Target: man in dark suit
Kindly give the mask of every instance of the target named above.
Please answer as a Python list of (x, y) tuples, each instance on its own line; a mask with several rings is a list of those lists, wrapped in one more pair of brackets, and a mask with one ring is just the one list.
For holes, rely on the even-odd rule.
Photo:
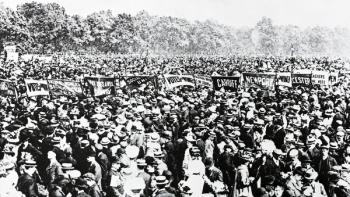
[(332, 168), (332, 167), (337, 165), (337, 163), (335, 159), (331, 156), (329, 154), (329, 144), (324, 144), (320, 146), (321, 150), (321, 157), (318, 163), (317, 170), (317, 171), (319, 174), (318, 178), (320, 183), (322, 183), (323, 184), (325, 188), (327, 193), (329, 193), (329, 189), (328, 191), (329, 185), (329, 177), (328, 173)]
[(210, 158), (206, 158), (204, 162), (206, 168), (205, 172), (205, 176), (204, 180), (205, 182), (204, 186), (203, 193), (213, 193), (215, 196), (216, 190), (216, 189), (214, 185), (215, 182), (222, 182), (223, 184), (223, 175), (221, 171), (222, 170), (220, 170), (214, 166), (214, 162), (212, 158), (208, 157)]
[(54, 183), (55, 185), (50, 191), (49, 193), (49, 197), (65, 197), (66, 195), (65, 190), (66, 192), (65, 186), (66, 188), (69, 183), (69, 180), (67, 179), (63, 176), (59, 176), (59, 178), (58, 176)]
[(98, 164), (100, 164), (101, 169), (102, 173), (102, 188), (104, 188), (108, 185), (107, 184), (108, 171), (110, 167), (110, 162), (107, 155), (103, 152), (103, 148), (101, 144), (98, 144), (94, 147), (96, 147), (97, 155), (96, 160)]
[(48, 187), (51, 188), (52, 184), (59, 175), (63, 175), (61, 164), (56, 160), (56, 155), (53, 151), (49, 151), (47, 155), (47, 157), (50, 161), (50, 162), (46, 169), (47, 181)]
[(100, 164), (98, 164), (95, 158), (96, 157), (96, 153), (92, 151), (89, 155), (87, 159), (90, 164), (87, 172), (90, 172), (95, 176), (96, 180), (95, 180), (97, 184), (100, 188), (102, 187), (101, 183), (102, 179), (102, 172)]
[(36, 162), (34, 161), (26, 161), (21, 168), (23, 170), (23, 174), (19, 177), (17, 185), (18, 190), (23, 193), (26, 197), (39, 197), (39, 195), (38, 186), (36, 181), (33, 176), (36, 171)]
[(175, 197), (175, 195), (171, 193), (167, 190), (166, 189), (167, 184), (169, 183), (165, 176), (157, 176), (156, 179), (157, 191), (155, 193), (155, 197)]
[(86, 180), (82, 179), (83, 178), (78, 178), (75, 183), (75, 189), (76, 195), (74, 196), (79, 197), (92, 197), (86, 193), (85, 190), (88, 188)]

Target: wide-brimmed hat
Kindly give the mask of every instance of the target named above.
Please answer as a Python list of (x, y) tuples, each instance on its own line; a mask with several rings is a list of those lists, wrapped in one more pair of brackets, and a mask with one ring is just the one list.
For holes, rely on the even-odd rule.
[(115, 120), (118, 124), (122, 125), (126, 123), (127, 122), (127, 118), (126, 120), (125, 116), (118, 116)]
[(72, 163), (62, 163), (61, 167), (62, 165), (62, 170), (72, 170), (76, 169), (74, 168)]
[(251, 159), (251, 155), (247, 154), (241, 154), (237, 157), (241, 160), (244, 161), (250, 161)]
[(137, 159), (136, 162), (137, 162), (137, 166), (144, 166), (142, 167), (147, 166), (147, 164), (145, 160), (143, 159)]
[(103, 137), (100, 142), (100, 143), (102, 146), (106, 146), (110, 144), (111, 142), (107, 137)]
[(30, 167), (36, 167), (37, 165), (36, 161), (32, 160), (26, 160), (24, 163), (25, 166)]
[(339, 148), (338, 143), (336, 142), (330, 142), (329, 145), (330, 150), (331, 149), (338, 150)]
[(157, 176), (156, 179), (156, 184), (159, 185), (165, 185), (169, 183), (169, 182), (166, 178), (165, 176)]
[(51, 140), (52, 145), (53, 144), (57, 144), (61, 142), (61, 138), (59, 137), (53, 137)]

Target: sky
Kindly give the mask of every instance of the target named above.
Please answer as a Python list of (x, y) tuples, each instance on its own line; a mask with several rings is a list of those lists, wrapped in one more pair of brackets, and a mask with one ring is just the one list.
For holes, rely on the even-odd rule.
[[(271, 18), (274, 24), (281, 25), (297, 25), (303, 27), (315, 26), (318, 25), (332, 27), (345, 27), (350, 28), (350, 0), (35, 0), (44, 3), (55, 2), (65, 7), (68, 14), (77, 14), (85, 16), (96, 11), (111, 9), (115, 13), (128, 13), (133, 15), (140, 11), (145, 10), (151, 15), (180, 17), (191, 21), (198, 20), (203, 21), (209, 19), (227, 25), (235, 27), (249, 26), (253, 26), (264, 16)], [(4, 5), (15, 9), (18, 4), (32, 1), (34, 0), (1, 0)]]

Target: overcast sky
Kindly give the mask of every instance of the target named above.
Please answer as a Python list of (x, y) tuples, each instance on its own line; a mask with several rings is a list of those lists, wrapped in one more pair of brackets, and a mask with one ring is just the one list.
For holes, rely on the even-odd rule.
[[(350, 0), (36, 0), (39, 2), (57, 2), (65, 7), (68, 14), (75, 14), (86, 15), (90, 13), (102, 10), (110, 9), (116, 13), (126, 13), (135, 14), (141, 10), (145, 10), (153, 15), (166, 16), (174, 16), (184, 18), (191, 20), (204, 20), (208, 19), (216, 21), (220, 23), (232, 26), (254, 26), (259, 19), (264, 16), (270, 17), (275, 24), (291, 24), (298, 25), (303, 27), (319, 25), (332, 27), (337, 26), (346, 27), (350, 28)], [(16, 5), (33, 0), (2, 0), (4, 5), (16, 9)]]

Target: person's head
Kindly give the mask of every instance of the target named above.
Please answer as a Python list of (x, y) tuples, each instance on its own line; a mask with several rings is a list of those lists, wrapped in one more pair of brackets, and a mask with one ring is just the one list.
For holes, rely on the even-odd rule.
[(91, 173), (87, 173), (83, 175), (83, 178), (86, 182), (88, 186), (91, 186), (95, 184), (96, 183), (95, 180), (95, 175)]
[(23, 165), (24, 169), (23, 167), (24, 172), (31, 176), (33, 176), (33, 174), (37, 171), (36, 166), (36, 162), (34, 161), (26, 161)]
[(50, 160), (56, 159), (56, 153), (52, 151), (49, 151), (47, 154), (47, 158)]
[(210, 169), (214, 166), (214, 162), (212, 158), (210, 157), (209, 157), (204, 160), (204, 164), (206, 168), (206, 169)]
[(285, 189), (284, 188), (282, 184), (277, 184), (276, 186), (275, 184), (274, 191), (274, 197), (281, 197), (283, 194)]
[(296, 167), (298, 168), (295, 168), (293, 172), (293, 176), (297, 181), (301, 181), (303, 177), (304, 173), (301, 167)]
[(329, 146), (325, 145), (322, 145), (321, 148), (321, 152), (322, 156), (326, 157), (327, 155), (328, 157), (329, 151)]
[(90, 162), (90, 163), (95, 161), (95, 154), (91, 153), (93, 154), (91, 154), (87, 157), (87, 161)]
[(200, 160), (201, 155), (200, 154), (200, 149), (197, 147), (194, 147), (190, 148), (190, 155), (193, 161), (194, 160)]
[(289, 152), (289, 158), (293, 161), (297, 161), (298, 159), (299, 153), (297, 149), (291, 149)]

